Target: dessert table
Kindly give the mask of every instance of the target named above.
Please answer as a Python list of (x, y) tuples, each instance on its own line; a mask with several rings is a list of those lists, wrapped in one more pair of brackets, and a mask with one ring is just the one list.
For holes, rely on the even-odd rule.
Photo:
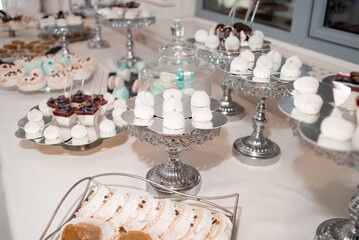
[[(357, 192), (356, 187), (359, 182), (359, 175), (356, 169), (337, 165), (332, 160), (317, 156), (307, 148), (301, 145), (298, 138), (294, 137), (287, 118), (276, 111), (276, 104), (272, 104), (268, 113), (270, 120), (265, 134), (275, 141), (282, 149), (282, 154), (278, 163), (268, 167), (254, 167), (243, 164), (232, 156), (232, 144), (239, 137), (249, 135), (252, 131), (251, 113), (238, 121), (230, 121), (222, 128), (220, 136), (202, 146), (190, 148), (182, 153), (182, 161), (198, 169), (202, 177), (202, 187), (198, 195), (204, 196), (221, 195), (238, 192), (240, 197), (235, 239), (265, 239), (269, 240), (288, 239), (312, 239), (319, 224), (325, 220), (336, 217), (347, 217), (348, 200)], [(1, 218), (0, 239), (38, 239), (61, 198), (72, 185), (81, 178), (107, 172), (122, 172), (144, 176), (150, 168), (161, 163), (166, 156), (165, 152), (149, 144), (139, 142), (127, 132), (119, 136), (107, 140), (94, 149), (80, 152), (69, 151), (59, 146), (54, 147), (44, 146), (25, 140), (20, 140), (13, 135), (17, 128), (17, 120), (24, 116), (30, 107), (36, 105), (44, 99), (60, 93), (33, 93), (25, 94), (15, 90), (0, 89), (0, 205)], [(101, 68), (108, 72), (115, 69), (116, 59), (125, 53), (125, 35), (108, 28), (103, 28), (103, 34), (112, 46), (106, 49), (88, 49), (85, 42), (79, 42), (68, 45), (70, 50), (84, 56), (88, 55), (95, 58)], [(158, 57), (158, 52), (140, 43), (136, 43), (136, 52), (145, 60), (150, 61)], [(214, 77), (215, 81), (212, 87), (212, 97), (219, 98), (222, 94), (220, 86), (223, 75), (218, 69)], [(255, 103), (235, 94), (234, 98), (244, 106), (248, 113), (255, 111)], [(34, 40), (37, 36), (37, 30), (30, 30), (20, 34), (25, 40)], [(4, 34), (1, 38), (0, 43), (4, 44), (13, 40)], [(130, 184), (132, 180), (124, 179), (117, 184), (123, 185)], [(11, 236), (4, 235), (8, 224)], [(87, 87), (91, 87), (91, 83), (87, 83)]]

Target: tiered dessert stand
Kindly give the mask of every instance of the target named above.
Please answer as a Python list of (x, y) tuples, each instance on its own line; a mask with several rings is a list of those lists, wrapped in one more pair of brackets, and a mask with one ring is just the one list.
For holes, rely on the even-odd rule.
[(92, 40), (88, 43), (88, 47), (91, 48), (98, 49), (107, 48), (110, 46), (108, 42), (102, 38), (101, 33), (100, 15), (101, 15), (104, 10), (105, 6), (95, 5), (93, 7), (89, 6), (85, 5), (87, 6), (82, 6), (77, 8), (73, 8), (72, 11), (76, 13), (82, 14), (88, 16), (94, 16), (95, 20), (95, 25), (94, 27), (95, 31), (95, 35)]
[(69, 25), (61, 27), (62, 26), (49, 26), (42, 28), (41, 29), (42, 33), (45, 34), (49, 34), (60, 35), (59, 42), (60, 43), (62, 47), (61, 50), (60, 49), (62, 55), (65, 55), (69, 53), (68, 46), (68, 41), (67, 36), (71, 34), (80, 33), (84, 30), (84, 23), (77, 25)]
[[(179, 156), (182, 150), (189, 148), (191, 145), (200, 146), (204, 144), (204, 142), (213, 140), (217, 136), (219, 135), (221, 127), (227, 122), (227, 118), (223, 115), (213, 111), (212, 127), (207, 129), (194, 128), (191, 122), (191, 119), (186, 118), (186, 126), (183, 134), (169, 134), (164, 131), (162, 127), (163, 120), (161, 116), (156, 116), (148, 126), (143, 126), (135, 125), (134, 114), (131, 110), (123, 113), (122, 117), (128, 124), (128, 129), (130, 133), (141, 141), (147, 142), (154, 146), (160, 146), (165, 148), (169, 156), (168, 162), (156, 166), (149, 170), (145, 178), (172, 190), (188, 194), (195, 195), (199, 192), (201, 185), (201, 177), (198, 171), (193, 167), (186, 164), (182, 163)], [(155, 195), (167, 195), (171, 193), (160, 188), (156, 185), (148, 184), (147, 188), (149, 192)], [(219, 108), (219, 102), (211, 98), (211, 110), (214, 111)]]
[(115, 19), (103, 19), (102, 23), (106, 26), (117, 29), (118, 28), (123, 28), (127, 29), (127, 40), (126, 44), (127, 52), (126, 56), (121, 58), (118, 62), (119, 63), (124, 63), (128, 64), (129, 67), (133, 67), (135, 63), (139, 60), (139, 58), (134, 56), (133, 52), (133, 48), (132, 29), (137, 28), (148, 26), (154, 23), (155, 23), (155, 18), (156, 17), (153, 16), (144, 18), (126, 19), (121, 18)]

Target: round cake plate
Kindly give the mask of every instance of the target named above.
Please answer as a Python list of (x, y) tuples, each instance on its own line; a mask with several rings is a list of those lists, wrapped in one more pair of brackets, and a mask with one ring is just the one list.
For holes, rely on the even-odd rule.
[[(318, 90), (316, 94), (320, 96), (323, 100), (324, 101), (330, 103), (334, 103), (334, 98), (332, 88), (332, 86), (326, 83), (320, 82), (319, 81), (319, 86)], [(294, 81), (290, 81), (289, 83), (288, 81), (287, 88), (288, 92), (292, 95), (293, 91), (295, 90), (294, 85)]]

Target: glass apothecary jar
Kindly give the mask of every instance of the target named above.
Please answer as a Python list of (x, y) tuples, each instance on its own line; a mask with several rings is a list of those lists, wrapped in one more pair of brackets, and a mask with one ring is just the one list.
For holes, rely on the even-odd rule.
[(174, 19), (171, 28), (173, 39), (166, 45), (159, 49), (160, 57), (146, 66), (141, 72), (142, 90), (149, 89), (155, 96), (163, 92), (167, 89), (174, 88), (181, 90), (185, 94), (192, 95), (195, 90), (204, 90), (211, 96), (211, 78), (215, 68), (213, 64), (205, 61), (197, 56), (197, 47), (193, 44), (188, 42), (183, 39), (184, 28), (182, 22), (178, 19)]

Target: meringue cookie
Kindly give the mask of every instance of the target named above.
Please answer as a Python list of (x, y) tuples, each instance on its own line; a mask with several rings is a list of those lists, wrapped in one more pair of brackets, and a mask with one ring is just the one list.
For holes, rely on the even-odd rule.
[(150, 119), (154, 117), (155, 112), (153, 107), (148, 105), (137, 105), (136, 107), (135, 105), (134, 113), (135, 117), (141, 119)]
[(124, 123), (121, 117), (122, 113), (127, 110), (125, 109), (119, 108), (115, 108), (112, 112), (112, 114), (113, 120), (116, 125), (120, 126), (124, 125)]
[(254, 35), (249, 38), (248, 42), (250, 49), (259, 49), (263, 47), (263, 38), (259, 35)]
[(174, 88), (170, 89), (167, 89), (167, 90), (163, 92), (163, 97), (165, 100), (171, 98), (176, 98), (180, 100), (182, 99), (182, 92), (180, 90), (176, 89), (172, 89)]
[(199, 43), (204, 44), (208, 36), (208, 32), (207, 31), (203, 29), (200, 29), (196, 31), (195, 36), (195, 41)]
[(294, 106), (300, 110), (302, 112), (308, 114), (318, 114), (320, 111), (323, 104), (323, 100), (320, 96), (313, 94), (305, 94), (297, 96), (294, 100)]
[(141, 91), (137, 96), (135, 100), (135, 104), (136, 106), (141, 105), (154, 106), (154, 97), (152, 93), (145, 91)]
[(125, 100), (121, 98), (120, 98), (116, 100), (115, 101), (113, 105), (113, 106), (116, 110), (118, 108), (120, 109), (124, 109), (124, 111), (127, 110), (126, 100)]
[(100, 131), (103, 132), (111, 132), (115, 131), (115, 126), (114, 122), (108, 119), (104, 119), (99, 125)]
[(210, 98), (206, 92), (201, 90), (198, 90), (192, 95), (191, 100), (191, 107), (198, 108), (209, 108), (210, 106)]
[(210, 49), (214, 49), (218, 48), (218, 47), (220, 44), (219, 38), (217, 36), (213, 35), (209, 35), (206, 40), (205, 42), (205, 46)]
[(287, 58), (285, 63), (287, 64), (288, 63), (292, 63), (296, 65), (298, 67), (296, 68), (301, 68), (302, 64), (301, 60), (296, 56), (292, 56), (288, 58)]
[(43, 134), (44, 134), (45, 139), (51, 140), (55, 140), (59, 138), (60, 138), (60, 129), (57, 127), (51, 125), (46, 128), (45, 129)]
[(164, 99), (163, 106), (163, 117), (165, 117), (165, 115), (170, 113), (177, 112), (183, 113), (183, 104), (181, 100), (177, 98), (175, 98), (171, 97), (173, 98), (169, 98), (165, 100)]
[(275, 49), (272, 50), (267, 53), (267, 57), (268, 57), (272, 60), (273, 64), (273, 68), (272, 71), (274, 72), (278, 71), (281, 65), (282, 61), (282, 56), (280, 52)]
[(103, 96), (103, 98), (107, 101), (106, 110), (107, 111), (111, 110), (113, 109), (113, 105), (115, 100), (115, 97), (110, 93), (106, 92)]
[(320, 134), (317, 141), (318, 145), (324, 148), (327, 148), (332, 150), (341, 151), (347, 151), (351, 150), (352, 146), (350, 141), (343, 141), (337, 140), (323, 136), (323, 134)]
[(306, 76), (307, 77), (302, 77), (295, 80), (293, 84), (293, 85), (295, 89), (296, 90), (302, 94), (316, 94), (318, 90), (319, 86), (319, 82), (317, 79), (312, 77)]
[(37, 122), (42, 120), (43, 119), (43, 115), (42, 115), (41, 111), (40, 111), (36, 109), (32, 109), (32, 110), (28, 112), (27, 117), (28, 120), (30, 121)]
[(267, 67), (270, 71), (271, 73), (273, 69), (273, 62), (271, 58), (266, 55), (263, 55), (259, 57), (256, 63), (256, 67), (261, 65)]
[(45, 99), (41, 101), (39, 105), (39, 108), (41, 112), (44, 116), (50, 116), (52, 113), (51, 109), (48, 107), (47, 103), (47, 99)]
[(267, 67), (263, 65), (259, 65), (254, 68), (253, 73), (254, 77), (258, 78), (265, 79), (270, 77), (270, 69)]
[(260, 36), (263, 40), (264, 39), (264, 35), (262, 31), (258, 30), (254, 30), (253, 32), (253, 36), (254, 35)]
[(192, 117), (193, 121), (200, 122), (204, 122), (211, 121), (213, 117), (212, 111), (208, 108), (197, 108), (199, 109), (195, 109), (192, 113)]
[(328, 138), (341, 141), (347, 141), (351, 139), (353, 135), (355, 129), (354, 124), (348, 121), (341, 117), (326, 117), (322, 122), (320, 127), (321, 131), (321, 135)]
[(127, 222), (131, 221), (135, 216), (137, 207), (138, 207), (138, 203), (140, 200), (140, 196), (132, 192), (129, 192), (125, 194), (128, 196), (124, 205), (120, 205), (121, 207), (111, 218), (109, 221), (111, 225), (115, 227), (117, 229), (124, 226)]
[(248, 64), (249, 69), (250, 68), (253, 68), (254, 66), (255, 57), (254, 53), (247, 49), (247, 50), (244, 51), (240, 53), (240, 56), (247, 60)]
[(313, 123), (318, 120), (319, 116), (317, 115), (308, 114), (301, 112), (297, 107), (293, 108), (291, 114), (292, 118), (293, 118), (302, 122), (309, 123), (309, 124)]
[(172, 130), (183, 129), (185, 128), (185, 119), (183, 113), (179, 112), (173, 112), (165, 115), (163, 121), (163, 126), (164, 128)]
[(230, 65), (230, 73), (237, 74), (241, 73), (242, 72), (247, 72), (249, 67), (247, 60), (241, 56), (238, 56), (233, 59)]
[(225, 44), (225, 49), (228, 51), (236, 51), (238, 50), (240, 46), (240, 42), (238, 38), (237, 37), (232, 34), (234, 33), (230, 33), (230, 35), (227, 39), (226, 37)]
[(85, 126), (78, 124), (76, 124), (73, 128), (72, 126), (71, 132), (71, 136), (74, 138), (82, 138), (87, 136), (87, 131)]
[(30, 121), (25, 124), (24, 129), (27, 134), (34, 134), (39, 133), (41, 129), (41, 125), (37, 122)]
[(281, 69), (280, 78), (284, 80), (294, 80), (299, 77), (301, 72), (299, 68), (298, 68), (296, 64), (292, 63), (289, 62), (284, 64)]

